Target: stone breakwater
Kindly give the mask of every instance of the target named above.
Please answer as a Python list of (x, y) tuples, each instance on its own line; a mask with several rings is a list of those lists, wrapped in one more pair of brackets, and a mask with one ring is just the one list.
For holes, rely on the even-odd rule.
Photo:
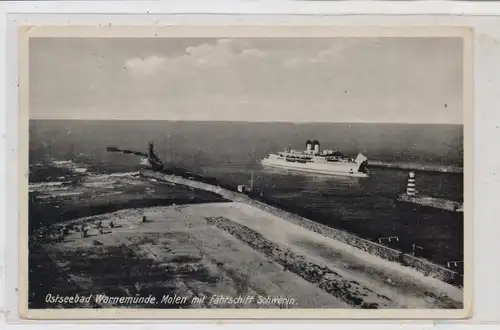
[(425, 196), (408, 196), (404, 194), (400, 194), (397, 199), (400, 202), (412, 203), (426, 207), (434, 208), (452, 212), (463, 212), (463, 204), (458, 202), (444, 199)]
[[(260, 252), (270, 259), (283, 266), (285, 270), (292, 272), (309, 282), (315, 284), (326, 292), (356, 308), (370, 308), (389, 307), (385, 305), (380, 306), (378, 303), (367, 301), (362, 297), (368, 292), (374, 295), (373, 291), (354, 281), (345, 279), (337, 273), (325, 266), (321, 266), (308, 261), (302, 256), (295, 253), (288, 249), (281, 247), (265, 238), (260, 234), (245, 226), (235, 223), (224, 217), (209, 217), (205, 218), (207, 223), (226, 231), (255, 250)], [(377, 294), (378, 300), (384, 300), (390, 303), (390, 298)]]
[[(284, 270), (289, 271), (299, 276), (308, 282), (316, 285), (321, 289), (333, 296), (345, 302), (354, 308), (368, 309), (389, 308), (394, 308), (397, 304), (387, 296), (376, 292), (357, 281), (341, 275), (328, 266), (321, 263), (317, 263), (313, 260), (309, 260), (301, 254), (296, 253), (287, 247), (278, 245), (252, 229), (222, 216), (215, 217), (206, 217), (205, 219), (209, 225), (215, 226), (227, 232), (242, 242), (264, 255), (268, 258), (284, 267)], [(444, 295), (439, 296), (431, 292), (426, 292), (426, 295), (431, 298), (438, 304), (438, 308), (461, 308), (462, 303), (457, 302), (450, 299)]]
[(396, 250), (356, 236), (343, 231), (329, 227), (253, 199), (244, 194), (234, 192), (218, 186), (184, 178), (176, 175), (171, 175), (150, 171), (144, 170), (139, 173), (146, 177), (203, 190), (213, 192), (226, 199), (247, 204), (279, 217), (287, 221), (322, 235), (352, 246), (389, 261), (396, 262), (404, 266), (412, 268), (427, 276), (430, 276), (459, 287), (463, 286), (463, 275), (439, 265), (434, 264), (430, 262), (401, 252)]
[(452, 173), (463, 173), (463, 168), (456, 166), (434, 165), (430, 165), (409, 163), (385, 162), (372, 160), (368, 163), (370, 167), (389, 168), (394, 169), (409, 170), (425, 172), (431, 172)]

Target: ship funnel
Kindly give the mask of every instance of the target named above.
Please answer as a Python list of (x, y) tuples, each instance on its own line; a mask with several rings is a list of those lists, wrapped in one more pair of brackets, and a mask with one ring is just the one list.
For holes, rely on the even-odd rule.
[(313, 141), (313, 146), (314, 152), (319, 154), (320, 152), (320, 144), (318, 140), (314, 140), (316, 141)]
[(312, 142), (309, 140), (307, 140), (306, 143), (306, 151), (308, 152), (312, 151)]
[(407, 184), (406, 195), (411, 196), (415, 196), (416, 192), (415, 183), (415, 173), (413, 172), (409, 172), (409, 175)]

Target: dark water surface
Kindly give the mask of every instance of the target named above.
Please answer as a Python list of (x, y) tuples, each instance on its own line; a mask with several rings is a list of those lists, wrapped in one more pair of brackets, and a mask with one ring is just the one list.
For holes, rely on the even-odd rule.
[[(68, 180), (71, 170), (44, 166), (49, 160), (68, 161), (86, 170), (83, 176), (120, 172), (137, 171), (140, 159), (134, 156), (106, 152), (107, 145), (145, 151), (149, 140), (154, 141), (157, 153), (167, 164), (182, 167), (197, 173), (214, 177), (223, 184), (247, 184), (253, 172), (255, 186), (268, 197), (291, 209), (299, 209), (310, 213), (313, 220), (377, 241), (379, 237), (398, 236), (400, 245), (407, 247), (416, 244), (424, 248), (423, 256), (442, 264), (451, 260), (463, 260), (463, 215), (409, 205), (395, 203), (395, 197), (406, 188), (407, 171), (391, 169), (372, 169), (370, 178), (331, 177), (265, 169), (258, 162), (268, 153), (290, 146), (295, 149), (302, 149), (306, 140), (320, 140), (322, 148), (339, 150), (346, 154), (355, 156), (360, 151), (372, 160), (393, 161), (411, 163), (463, 166), (463, 126), (454, 125), (353, 124), (236, 123), (204, 122), (126, 121), (30, 121), (30, 182)], [(417, 177), (417, 189), (421, 194), (463, 201), (463, 175), (450, 173), (428, 173), (418, 172)]]

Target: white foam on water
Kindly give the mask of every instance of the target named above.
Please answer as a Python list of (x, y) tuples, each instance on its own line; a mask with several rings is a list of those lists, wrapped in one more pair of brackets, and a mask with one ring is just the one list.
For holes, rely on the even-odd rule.
[(30, 188), (45, 187), (61, 186), (64, 182), (65, 181), (54, 181), (52, 182), (42, 182), (30, 183), (29, 186)]
[(77, 167), (79, 168), (75, 168), (72, 170), (76, 173), (83, 173), (87, 172), (87, 168), (83, 168)]
[(83, 192), (56, 192), (51, 194), (52, 197), (57, 197), (70, 196), (74, 196), (83, 194)]
[(81, 185), (88, 188), (109, 188), (121, 186), (126, 186), (130, 184), (140, 184), (140, 182), (133, 180), (135, 176), (139, 174), (139, 172), (119, 172), (121, 173), (101, 174), (96, 174), (87, 176), (85, 180)]
[(85, 164), (80, 164), (76, 163), (71, 160), (52, 160), (51, 162), (53, 166), (60, 168), (66, 168), (73, 172), (74, 173), (86, 173), (88, 170)]
[(136, 172), (131, 172), (117, 173), (109, 174), (109, 176), (114, 177), (123, 177), (130, 176), (139, 175), (139, 171), (134, 171)]
[(38, 191), (48, 192), (53, 191), (59, 191), (63, 190), (65, 191), (69, 189), (69, 187), (65, 187), (61, 185), (67, 182), (59, 181), (55, 181), (53, 182), (42, 182), (30, 183), (29, 186), (29, 192)]
[(73, 164), (73, 161), (69, 160), (55, 161), (56, 160), (52, 161), (53, 164), (58, 165), (69, 165)]
[(83, 194), (83, 192), (62, 191), (55, 192), (53, 191), (49, 194), (44, 195), (37, 197), (43, 200), (46, 199), (61, 197), (70, 196), (75, 196)]
[(91, 182), (85, 182), (81, 185), (84, 187), (92, 188), (101, 187), (112, 186), (116, 185), (116, 182), (114, 181), (95, 181)]
[(42, 189), (40, 188), (36, 189), (36, 188), (31, 189), (30, 187), (29, 192), (40, 192), (46, 194), (50, 194), (60, 192), (69, 191), (69, 187), (53, 187), (51, 188)]
[(116, 192), (112, 192), (99, 194), (96, 196), (101, 197), (107, 196), (118, 195), (122, 194), (125, 192), (118, 191)]
[(103, 179), (117, 177), (131, 177), (139, 174), (139, 172), (137, 171), (135, 172), (121, 172), (117, 173), (105, 174), (93, 175), (92, 178), (96, 178)]
[(140, 180), (121, 180), (120, 182), (124, 184), (125, 185), (143, 185), (144, 183)]

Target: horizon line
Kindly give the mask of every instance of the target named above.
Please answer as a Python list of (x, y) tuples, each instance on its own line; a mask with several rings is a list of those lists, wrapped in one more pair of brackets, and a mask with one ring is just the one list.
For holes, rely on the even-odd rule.
[(191, 119), (126, 119), (120, 118), (116, 119), (106, 118), (42, 118), (29, 118), (29, 121), (69, 121), (138, 121), (136, 122), (145, 121), (153, 121), (176, 122), (192, 122), (237, 123), (266, 123), (311, 124), (393, 124), (416, 125), (464, 125), (463, 123), (443, 122), (408, 122), (386, 121), (296, 121), (276, 120), (262, 121), (256, 120), (252, 121), (246, 120), (207, 120), (199, 119), (195, 120)]

